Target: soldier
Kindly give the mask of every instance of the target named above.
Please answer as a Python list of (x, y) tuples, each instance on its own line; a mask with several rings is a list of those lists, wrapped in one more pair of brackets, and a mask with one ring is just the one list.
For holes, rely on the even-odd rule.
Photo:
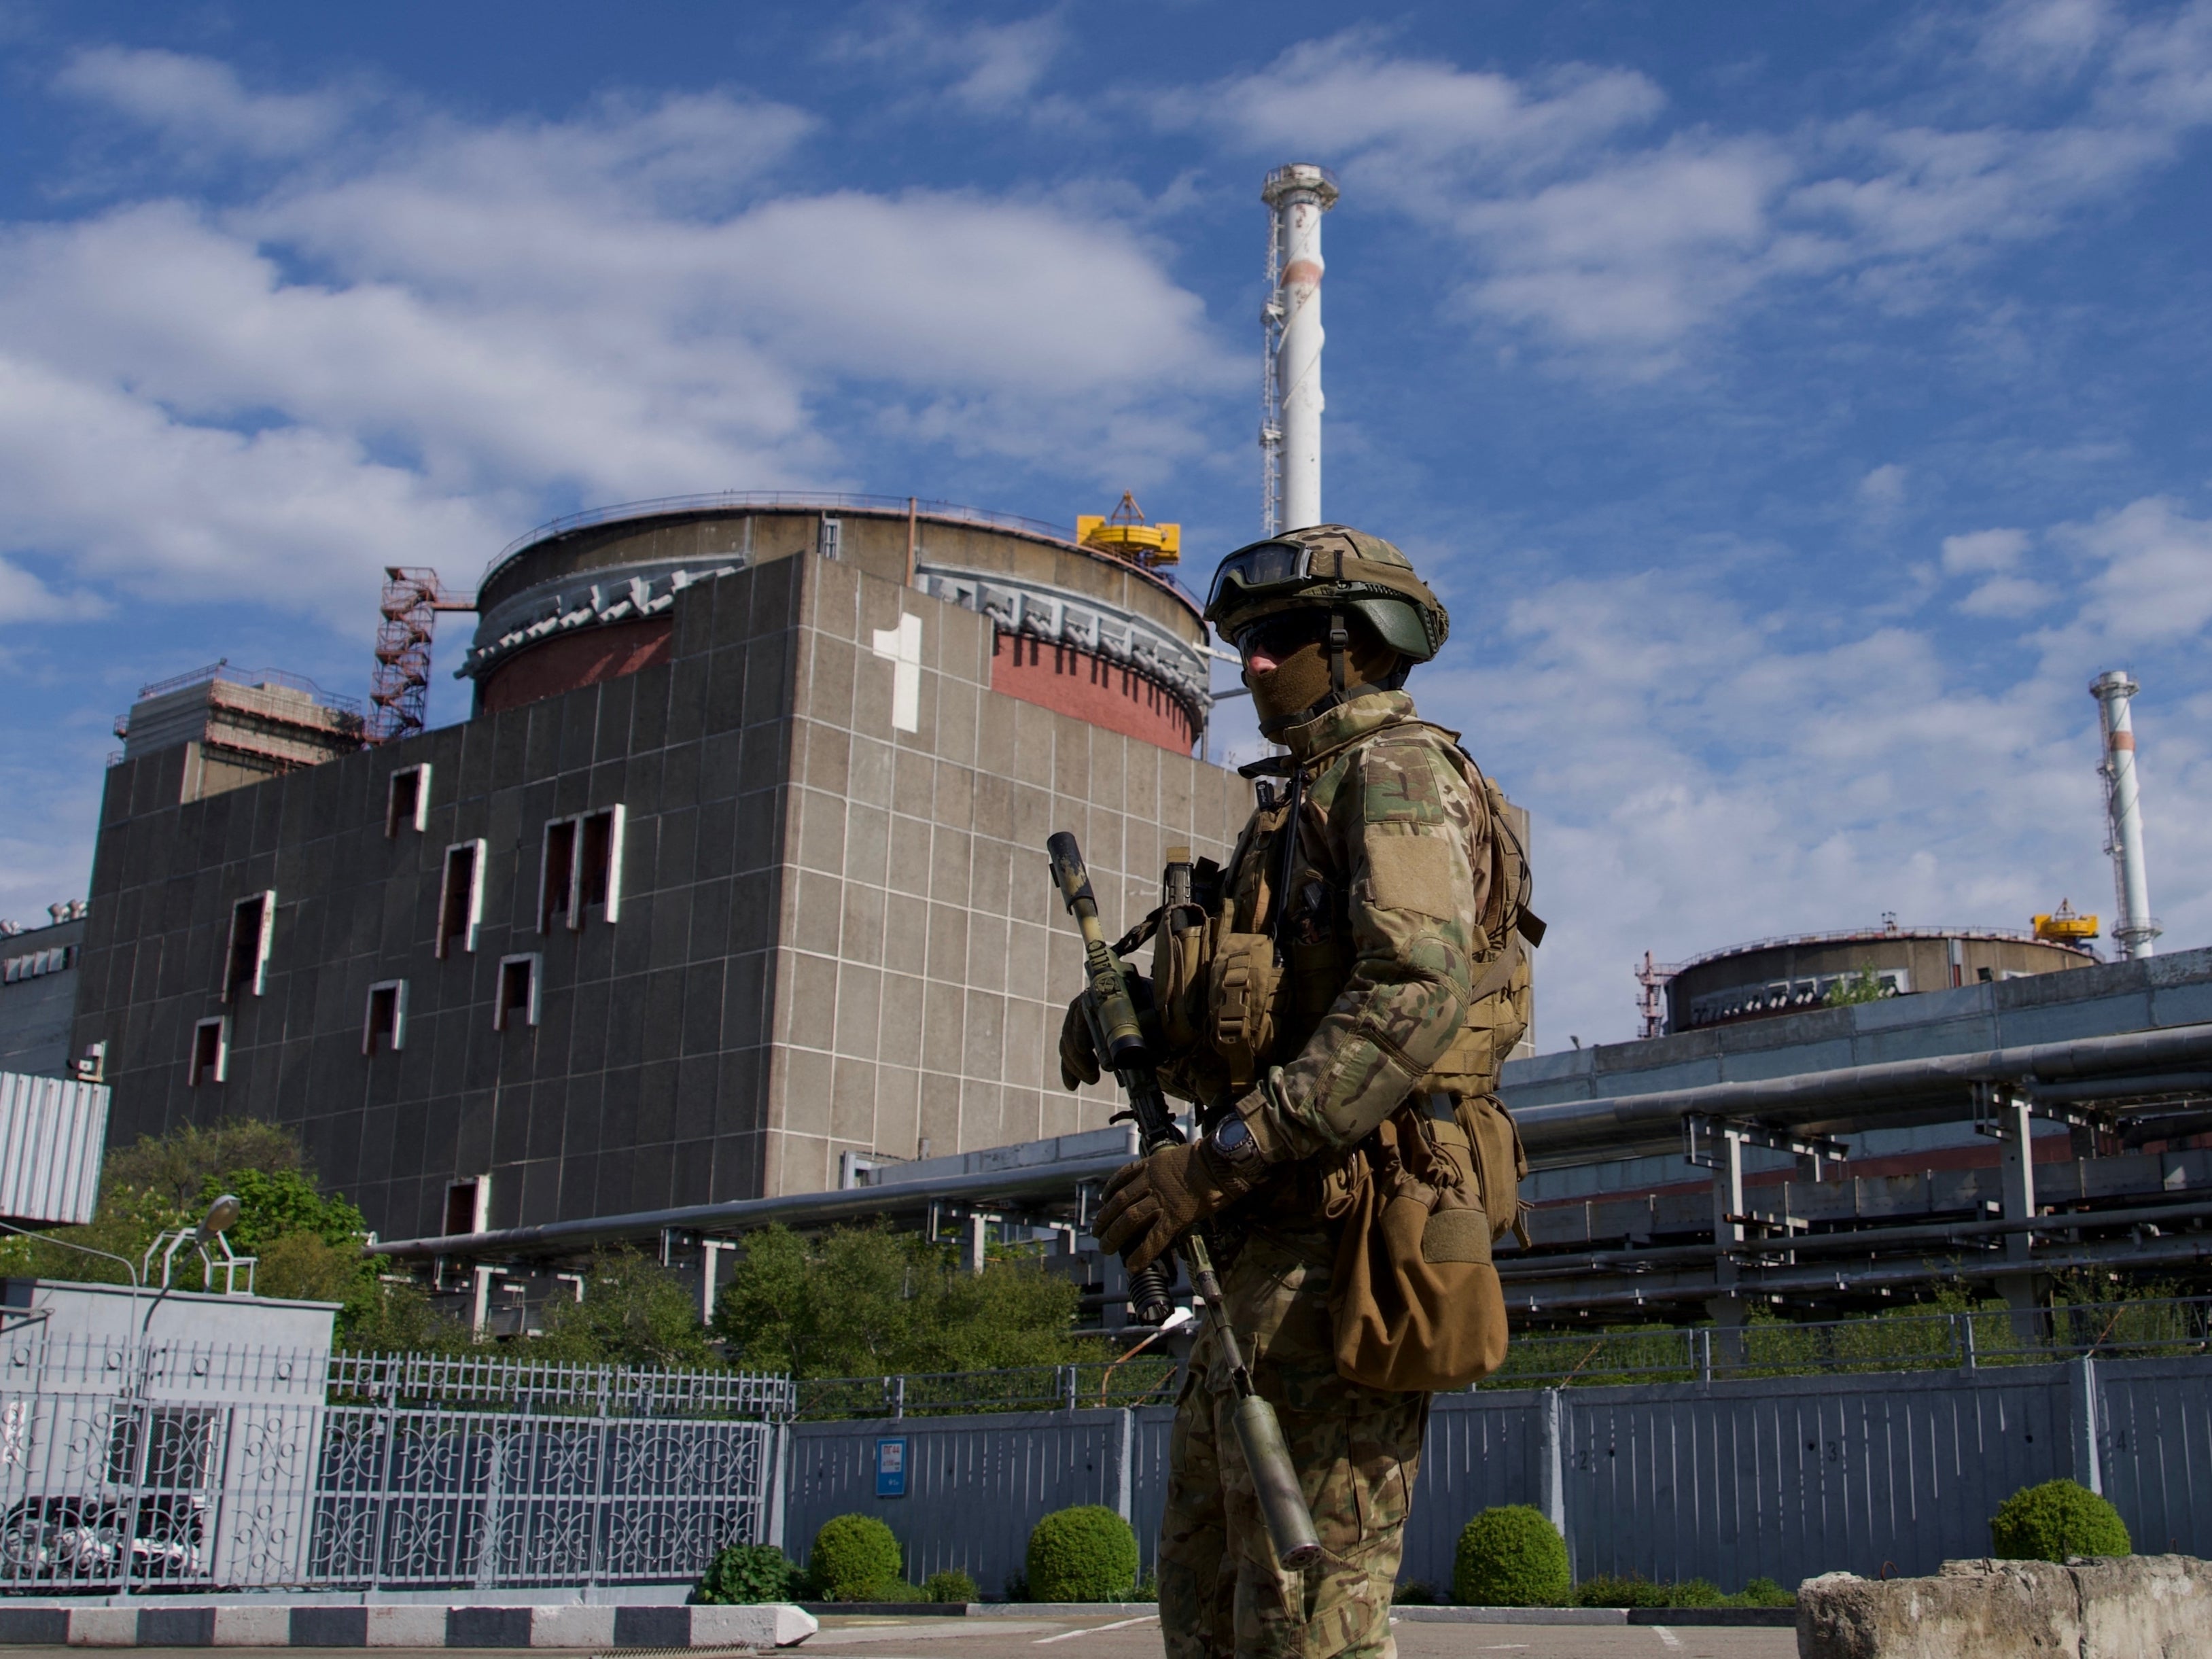
[[(1390, 543), (1337, 525), (1290, 532), (1231, 554), (1218, 568), (1205, 615), (1238, 650), (1264, 734), (1290, 752), (1246, 771), (1273, 770), (1286, 787), (1259, 783), (1260, 805), (1222, 874), (1217, 913), (1184, 954), (1161, 926), (1152, 987), (1169, 1049), (1163, 1084), (1200, 1105), (1198, 1138), (1126, 1166), (1112, 1178), (1097, 1224), (1099, 1241), (1138, 1270), (1207, 1218), (1231, 1326), (1246, 1343), (1256, 1390), (1276, 1407), (1325, 1555), (1302, 1574), (1279, 1570), (1231, 1423), (1229, 1380), (1211, 1337), (1196, 1343), (1177, 1407), (1158, 1577), (1169, 1659), (1307, 1659), (1395, 1655), (1388, 1616), (1429, 1407), (1428, 1392), (1364, 1386), (1342, 1374), (1340, 1296), (1347, 1170), (1400, 1109), (1423, 1103), (1444, 1119), (1492, 1094), (1503, 1057), (1526, 1027), (1528, 973), (1520, 947), (1526, 871), (1495, 795), (1448, 732), (1419, 721), (1402, 687), (1412, 666), (1431, 659), (1447, 635), (1447, 611)], [(1073, 1006), (1061, 1040), (1062, 1080), (1071, 1090), (1101, 1075), (1085, 1019)], [(1517, 1218), (1516, 1168), (1483, 1170), (1480, 1197), (1498, 1231)]]

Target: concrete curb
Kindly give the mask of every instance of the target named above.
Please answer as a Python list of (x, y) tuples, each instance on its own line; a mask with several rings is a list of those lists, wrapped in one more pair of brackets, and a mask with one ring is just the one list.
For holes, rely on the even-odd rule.
[(1626, 1611), (1618, 1608), (1469, 1607), (1453, 1606), (1393, 1607), (1391, 1617), (1395, 1620), (1414, 1623), (1546, 1626), (1622, 1626), (1628, 1623)]
[(1693, 1627), (1796, 1628), (1797, 1615), (1796, 1607), (1729, 1608), (1726, 1607), (1618, 1608), (1413, 1606), (1392, 1607), (1392, 1617), (1407, 1622), (1485, 1625), (1616, 1626), (1629, 1625)]
[(820, 1627), (813, 1616), (790, 1603), (738, 1607), (538, 1605), (285, 1605), (264, 1601), (255, 1604), (173, 1607), (0, 1607), (0, 1644), (58, 1646), (465, 1648), (599, 1649), (748, 1646), (764, 1649), (801, 1644)]

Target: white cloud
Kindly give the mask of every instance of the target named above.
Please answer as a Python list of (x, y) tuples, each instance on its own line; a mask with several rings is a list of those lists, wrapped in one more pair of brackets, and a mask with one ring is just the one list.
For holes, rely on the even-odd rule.
[[(852, 487), (854, 444), (890, 434), (1009, 464), (1082, 454), (1101, 483), (1138, 481), (1206, 448), (1193, 411), (1245, 379), (1212, 338), (1200, 301), (1170, 280), (1145, 240), (1107, 216), (974, 193), (776, 192), (775, 174), (812, 124), (793, 109), (716, 94), (647, 100), (604, 99), (570, 119), (477, 125), (384, 110), (399, 126), (374, 149), (329, 155), (225, 210), (175, 198), (125, 204), (87, 219), (0, 229), (0, 483), (11, 504), (1, 548), (69, 556), (78, 574), (132, 591), (172, 594), (236, 581), (265, 601), (363, 627), (375, 571), (394, 554), (466, 570), (551, 505), (733, 487)], [(234, 85), (212, 70), (189, 84)]]
[(1875, 519), (1881, 520), (1893, 516), (1905, 503), (1909, 473), (1905, 465), (1889, 462), (1869, 470), (1860, 480), (1856, 491), (1861, 507)]
[[(1982, 580), (1960, 609), (2008, 617), (2085, 594), (2065, 627), (2026, 636), (1997, 672), (1960, 655), (1934, 619), (1911, 628), (1868, 623), (1838, 641), (1787, 612), (1764, 614), (1715, 577), (1682, 569), (1547, 582), (1507, 605), (1479, 660), (1451, 648), (1411, 685), (1425, 714), (1466, 732), (1475, 755), (1535, 814), (1536, 908), (1553, 927), (1539, 961), (1540, 1043), (1620, 1039), (1633, 1030), (1633, 965), (1645, 948), (1674, 960), (1758, 936), (1862, 925), (1892, 909), (1909, 921), (2018, 927), (2065, 895), (2091, 908), (2105, 882), (2094, 707), (2083, 689), (2097, 669), (2126, 661), (2147, 688), (2136, 710), (2146, 747), (2145, 799), (2161, 913), (2177, 941), (2212, 936), (2212, 895), (2197, 874), (2212, 857), (2212, 743), (2204, 739), (2203, 650), (2212, 625), (2212, 523), (2153, 498), (2045, 532), (1989, 530), (1949, 538), (1947, 564)], [(2038, 540), (2070, 551), (2079, 580), (2066, 590), (2030, 582), (2011, 570)]]
[(248, 93), (231, 67), (216, 60), (164, 51), (100, 47), (76, 53), (55, 78), (58, 89), (106, 106), (159, 131), (172, 146), (191, 154), (228, 148), (258, 156), (296, 156), (326, 140), (343, 125), (355, 106), (353, 96), (336, 91), (295, 94)]
[(2047, 235), (2172, 158), (2182, 135), (2212, 120), (2212, 0), (2125, 23), (2093, 0), (2025, 0), (2001, 9), (1945, 72), (1966, 88), (2078, 74), (2083, 90), (2066, 112), (2020, 125), (1984, 120), (1946, 127), (1872, 112), (1735, 134), (1664, 122), (1665, 96), (1645, 76), (1583, 65), (1522, 78), (1389, 51), (1381, 36), (1359, 30), (1292, 46), (1266, 68), (1159, 101), (1163, 125), (1204, 125), (1246, 152), (1330, 161), (1361, 197), (1389, 204), (1464, 244), (1474, 262), (1462, 291), (1474, 311), (1596, 366), (1645, 375), (1675, 366), (1686, 342), (1786, 284), (1831, 281), (1844, 298), (1915, 307), (1955, 293), (1955, 276), (1993, 249)]
[(944, 94), (973, 114), (991, 116), (1030, 113), (1037, 85), (1068, 45), (1069, 33), (1062, 13), (1057, 9), (1005, 23), (948, 24), (919, 7), (884, 4), (866, 9), (859, 24), (834, 38), (829, 52), (834, 60), (884, 65), (910, 77), (919, 71), (942, 81)]
[(2045, 583), (2015, 576), (1996, 576), (1979, 584), (1958, 603), (1956, 609), (1966, 615), (2013, 619), (2026, 617), (2056, 603), (2058, 591)]
[(2027, 533), (2018, 529), (1997, 528), (1945, 537), (1942, 544), (1942, 562), (1945, 574), (1954, 574), (2010, 571), (2029, 545)]

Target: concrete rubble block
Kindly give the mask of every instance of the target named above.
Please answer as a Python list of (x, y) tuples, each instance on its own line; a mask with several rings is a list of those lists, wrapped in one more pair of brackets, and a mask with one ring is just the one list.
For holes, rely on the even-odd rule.
[(692, 1614), (688, 1644), (694, 1647), (744, 1644), (763, 1649), (798, 1644), (817, 1632), (819, 1621), (803, 1609), (787, 1603), (732, 1607), (696, 1606), (687, 1610)]
[(617, 1608), (606, 1606), (560, 1605), (535, 1607), (531, 1611), (529, 1645), (534, 1648), (593, 1648), (604, 1650), (616, 1646)]
[(2178, 1659), (2183, 1655), (2212, 1654), (2212, 1563), (2171, 1555), (2077, 1560), (2063, 1565), (2045, 1562), (1977, 1560), (1948, 1562), (1936, 1577), (1881, 1581), (1837, 1572), (1806, 1581), (1799, 1591), (1798, 1636), (1801, 1659)]
[(436, 1604), (395, 1604), (366, 1607), (363, 1644), (371, 1647), (441, 1647), (447, 1644), (447, 1607)]
[(134, 1646), (137, 1640), (138, 1610), (132, 1607), (75, 1607), (69, 1610), (68, 1643), (71, 1646)]
[(2081, 1589), (2084, 1659), (2176, 1659), (2182, 1655), (2212, 1654), (2212, 1563), (2186, 1556), (2171, 1554), (2096, 1559), (2069, 1566)]

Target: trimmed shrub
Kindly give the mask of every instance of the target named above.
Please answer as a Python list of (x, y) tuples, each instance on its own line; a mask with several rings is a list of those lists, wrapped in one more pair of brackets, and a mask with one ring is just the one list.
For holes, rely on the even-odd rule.
[(1466, 1524), (1457, 1542), (1453, 1577), (1454, 1598), (1461, 1605), (1528, 1607), (1559, 1605), (1565, 1601), (1571, 1589), (1571, 1571), (1565, 1544), (1558, 1529), (1541, 1512), (1528, 1505), (1504, 1505), (1486, 1509)]
[(902, 1562), (900, 1547), (891, 1529), (880, 1519), (860, 1514), (846, 1514), (831, 1518), (816, 1533), (806, 1574), (815, 1600), (837, 1601), (890, 1600), (888, 1592), (900, 1582)]
[(1392, 1598), (1393, 1605), (1407, 1607), (1436, 1605), (1438, 1599), (1433, 1587), (1425, 1581), (1401, 1581), (1395, 1586)]
[(1770, 1577), (1757, 1577), (1747, 1581), (1742, 1589), (1729, 1600), (1735, 1605), (1747, 1607), (1788, 1607), (1796, 1605), (1796, 1595)]
[(1080, 1505), (1048, 1514), (1036, 1523), (1030, 1537), (1025, 1559), (1029, 1598), (1040, 1602), (1121, 1601), (1132, 1595), (1137, 1579), (1139, 1562), (1138, 1543), (1130, 1524), (1113, 1510), (1100, 1505)]
[(707, 1605), (748, 1605), (793, 1600), (799, 1571), (777, 1546), (734, 1543), (724, 1547), (708, 1565), (690, 1598), (693, 1603)]
[(1662, 1607), (1670, 1605), (1667, 1593), (1668, 1588), (1643, 1577), (1640, 1574), (1620, 1575), (1598, 1574), (1583, 1579), (1573, 1588), (1572, 1604), (1586, 1607), (1620, 1607), (1640, 1608)]
[(978, 1588), (972, 1577), (963, 1570), (941, 1570), (931, 1574), (925, 1580), (921, 1587), (923, 1599), (932, 1603), (962, 1604), (979, 1601), (981, 1598)]
[(2061, 1479), (2024, 1488), (2005, 1500), (1990, 1522), (1994, 1556), (2008, 1559), (2038, 1559), (2062, 1563), (2070, 1556), (2122, 1556), (2132, 1553), (2131, 1540), (2123, 1520), (2112, 1504), (2072, 1480)]

